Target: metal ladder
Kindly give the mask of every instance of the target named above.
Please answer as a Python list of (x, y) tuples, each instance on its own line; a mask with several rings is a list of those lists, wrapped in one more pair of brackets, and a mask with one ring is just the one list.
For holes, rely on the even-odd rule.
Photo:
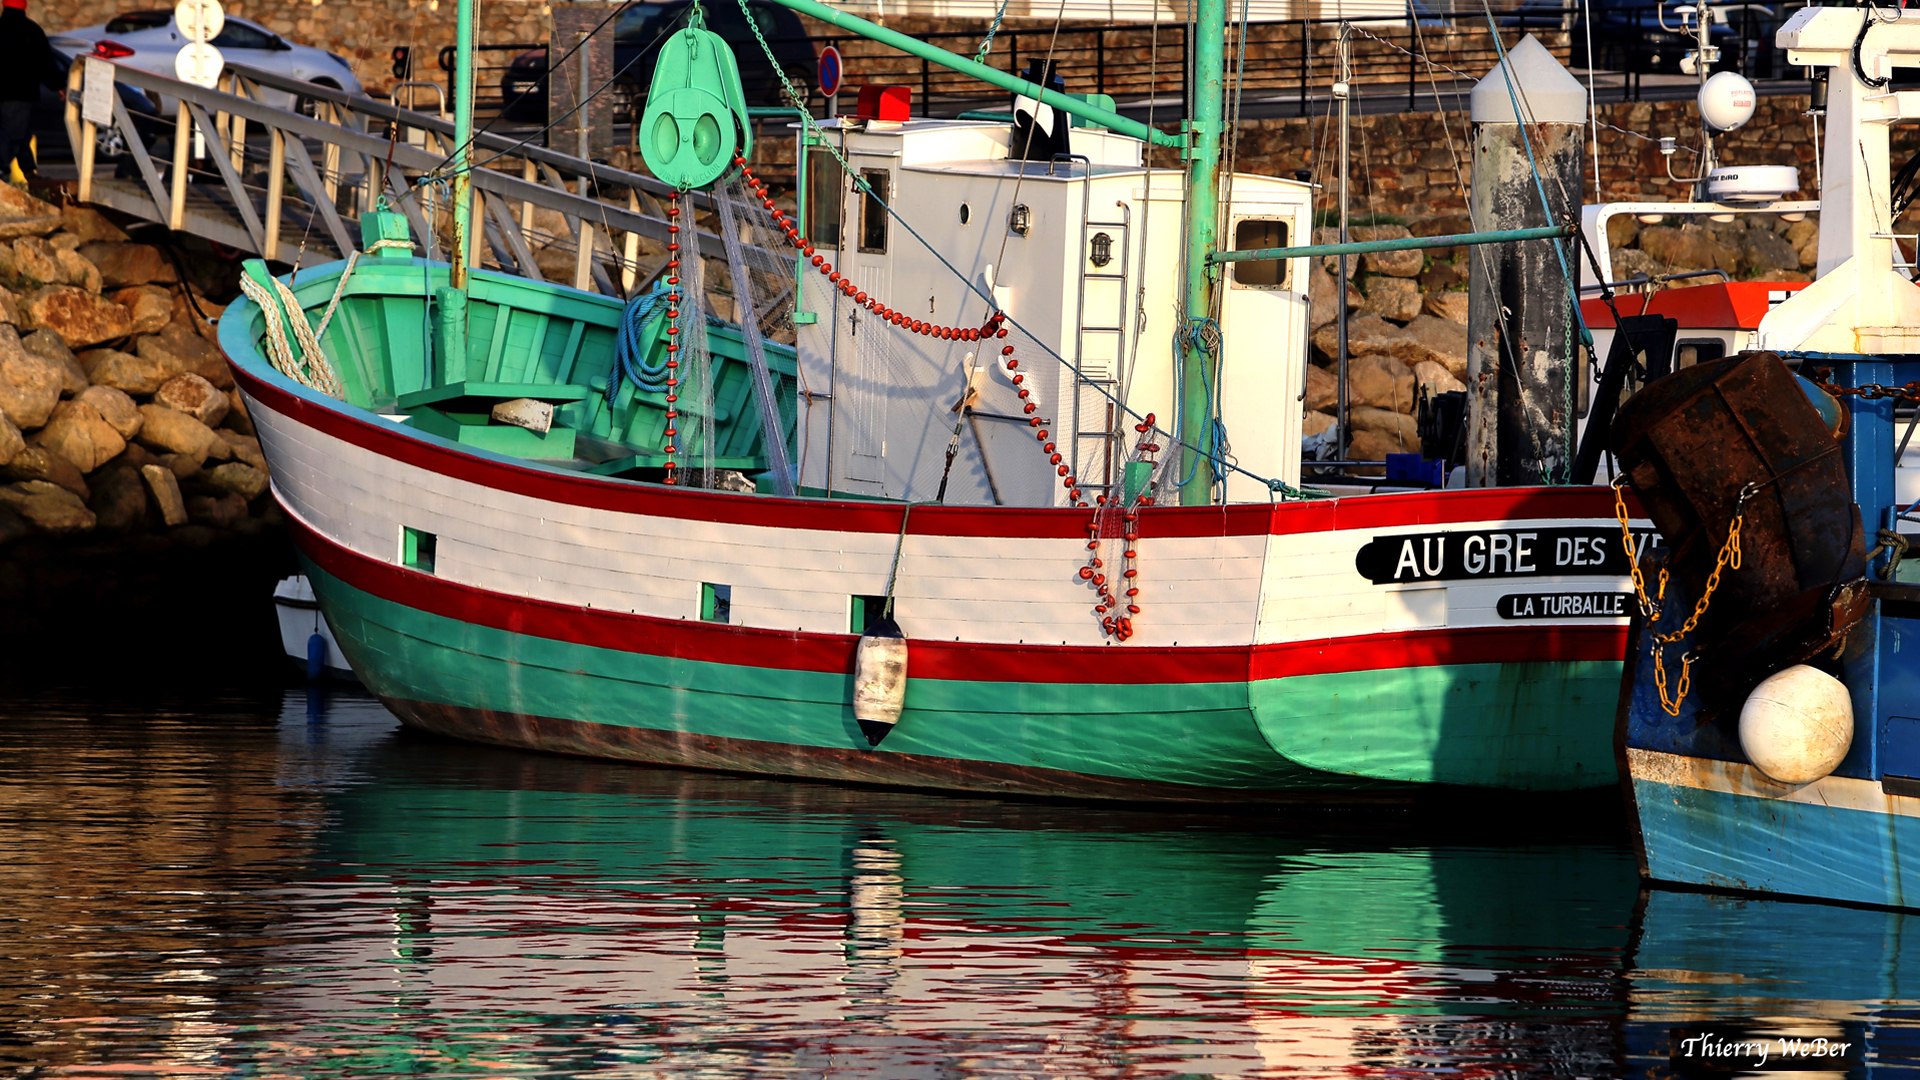
[(1131, 210), (1125, 201), (1115, 200), (1119, 220), (1096, 219), (1091, 215), (1090, 178), (1083, 188), (1083, 205), (1073, 361), (1079, 373), (1074, 382), (1073, 465), (1084, 490), (1093, 493), (1106, 492), (1116, 481), (1115, 448), (1123, 445), (1123, 415), (1115, 403), (1122, 374), (1127, 317), (1131, 228)]

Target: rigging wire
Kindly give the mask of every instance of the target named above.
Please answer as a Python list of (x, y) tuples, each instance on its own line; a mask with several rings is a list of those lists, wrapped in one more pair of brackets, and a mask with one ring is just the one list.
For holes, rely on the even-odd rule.
[[(990, 312), (997, 312), (998, 308), (991, 294), (982, 289), (976, 279), (962, 272), (902, 216), (888, 201), (881, 198), (818, 127), (818, 121), (804, 110), (799, 117), (804, 134), (812, 133), (847, 174), (857, 189), (877, 202), (888, 216), (904, 230), (966, 289), (983, 300)], [(1070, 371), (1126, 415), (1143, 422), (1146, 417), (1098, 381), (1088, 380), (1082, 371), (1009, 313), (999, 312), (1007, 325), (1020, 331), (1040, 351)], [(1312, 495), (1282, 480), (1265, 477), (1228, 461), (1225, 467), (1266, 485), (1271, 492), (1283, 498), (1304, 498)], [(764, 53), (772, 60), (774, 53), (754, 20), (749, 19), (749, 26)], [(1205, 452), (1170, 432), (1157, 428), (1174, 444), (1199, 453)], [(774, 71), (791, 96), (793, 91), (783, 71), (775, 64)], [(747, 0), (736, 0), (745, 12)]]

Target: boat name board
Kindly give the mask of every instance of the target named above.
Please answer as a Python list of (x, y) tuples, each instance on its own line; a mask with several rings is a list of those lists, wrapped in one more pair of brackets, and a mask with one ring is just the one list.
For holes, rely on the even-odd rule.
[[(1601, 527), (1567, 527), (1520, 530), (1455, 531), (1377, 536), (1360, 548), (1356, 556), (1356, 570), (1376, 585), (1504, 577), (1588, 575), (1621, 576), (1629, 572), (1629, 557), (1618, 530)], [(1643, 548), (1652, 531), (1636, 532), (1635, 545)]]
[(1504, 619), (1569, 618), (1620, 618), (1628, 615), (1633, 594), (1626, 592), (1566, 592), (1562, 593), (1515, 593), (1501, 596), (1496, 605), (1497, 614)]

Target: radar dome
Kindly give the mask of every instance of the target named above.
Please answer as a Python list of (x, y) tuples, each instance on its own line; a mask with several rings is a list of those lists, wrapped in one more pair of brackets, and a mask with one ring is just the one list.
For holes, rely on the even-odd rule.
[(1751, 83), (1739, 74), (1729, 71), (1723, 71), (1714, 75), (1703, 84), (1698, 94), (1697, 103), (1703, 120), (1714, 132), (1725, 132), (1739, 128), (1752, 118), (1756, 107), (1756, 92)]

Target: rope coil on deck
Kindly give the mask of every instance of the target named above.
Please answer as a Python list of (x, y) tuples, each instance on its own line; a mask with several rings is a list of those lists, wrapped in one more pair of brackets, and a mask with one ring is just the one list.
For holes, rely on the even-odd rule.
[[(274, 288), (273, 294), (244, 273), (239, 281), (244, 294), (261, 309), (267, 327), (266, 342), (270, 360), (277, 370), (305, 386), (338, 399), (345, 399), (344, 388), (322, 350), (298, 300), (284, 282), (276, 278), (268, 278)], [(280, 304), (285, 304), (295, 336), (302, 350), (302, 361), (295, 361), (280, 311)]]

